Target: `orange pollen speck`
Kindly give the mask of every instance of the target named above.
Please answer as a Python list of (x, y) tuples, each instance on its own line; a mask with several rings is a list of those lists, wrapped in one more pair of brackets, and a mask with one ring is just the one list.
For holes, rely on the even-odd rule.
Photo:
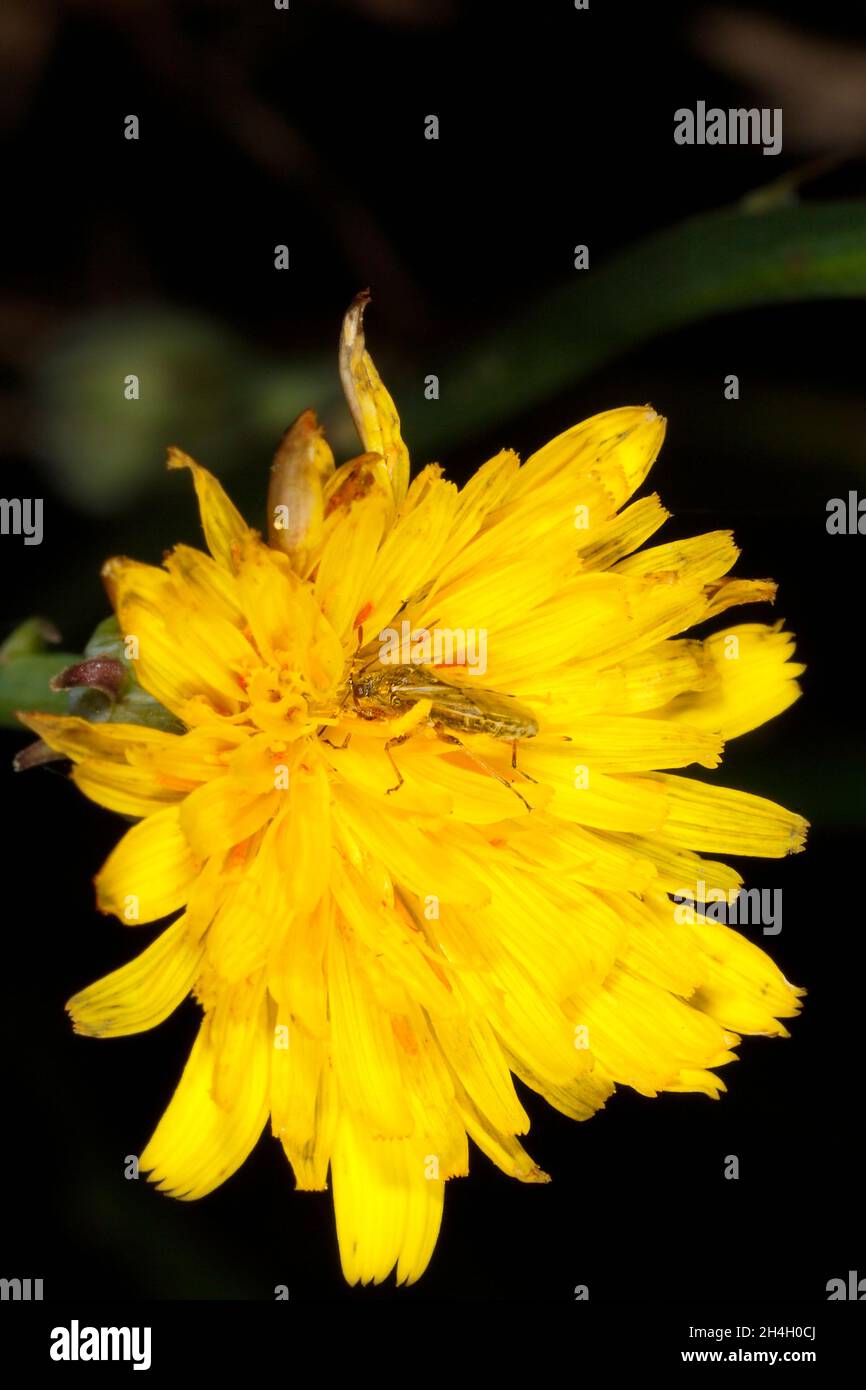
[(402, 1017), (392, 1016), (391, 1020), (392, 1028), (396, 1038), (407, 1053), (417, 1054), (419, 1050), (418, 1041), (406, 1020)]
[(195, 790), (200, 785), (197, 781), (174, 776), (168, 773), (156, 771), (155, 777), (159, 785), (169, 789), (184, 792), (190, 792)]
[(227, 858), (226, 867), (231, 868), (236, 868), (241, 866), (245, 863), (249, 839), (247, 839), (235, 845), (230, 852)]

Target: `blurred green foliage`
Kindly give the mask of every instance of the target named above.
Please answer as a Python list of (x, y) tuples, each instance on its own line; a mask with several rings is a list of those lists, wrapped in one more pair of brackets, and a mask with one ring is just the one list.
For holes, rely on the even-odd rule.
[[(678, 224), (636, 244), (588, 274), (581, 273), (449, 358), (448, 410), (426, 409), (416, 378), (403, 364), (386, 374), (417, 458), (506, 421), (654, 337), (713, 315), (766, 304), (830, 297), (866, 298), (866, 201), (778, 206), (768, 193), (763, 201), (750, 201)], [(336, 353), (282, 362), (253, 350), (235, 335), (197, 315), (147, 309), (92, 317), (67, 331), (37, 372), (34, 403), (41, 452), (62, 495), (79, 510), (107, 516), (153, 487), (168, 445), (175, 444), (223, 472), (269, 456), (288, 422), (311, 405), (324, 420), (336, 451), (355, 449), (337, 379)], [(133, 371), (140, 381), (139, 400), (124, 398), (124, 378)]]
[[(196, 314), (148, 308), (91, 316), (69, 328), (41, 364), (34, 379), (38, 450), (49, 465), (57, 491), (77, 509), (106, 516), (127, 504), (151, 484), (170, 443), (182, 444), (186, 452), (239, 463), (248, 448), (260, 446), (262, 437), (278, 438), (286, 424), (286, 412), (299, 413), (321, 386), (325, 367), (291, 367), (281, 374), (279, 405), (274, 401), (273, 378), (268, 364), (232, 333)], [(133, 373), (138, 379), (139, 399), (127, 399), (124, 382)]]

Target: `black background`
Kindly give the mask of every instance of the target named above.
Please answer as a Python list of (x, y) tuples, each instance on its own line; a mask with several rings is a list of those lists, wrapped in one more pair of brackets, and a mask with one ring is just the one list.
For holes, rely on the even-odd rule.
[[(53, 769), (15, 777), (7, 769), (22, 736), (3, 733), (5, 827), (3, 918), (3, 1273), (45, 1278), (46, 1297), (269, 1298), (284, 1283), (294, 1299), (569, 1299), (579, 1283), (596, 1299), (825, 1297), (826, 1280), (865, 1265), (861, 1185), (863, 927), (859, 873), (863, 858), (862, 537), (826, 535), (826, 500), (864, 483), (863, 304), (836, 302), (749, 310), (667, 335), (480, 438), (461, 439), (444, 463), (458, 480), (504, 444), (525, 453), (588, 413), (648, 399), (670, 419), (668, 439), (650, 480), (674, 515), (666, 536), (732, 526), (744, 551), (740, 573), (780, 580), (778, 604), (808, 665), (804, 700), (778, 720), (730, 745), (719, 780), (780, 800), (814, 822), (806, 854), (782, 862), (739, 864), (750, 885), (783, 889), (784, 931), (762, 943), (808, 997), (789, 1041), (744, 1040), (721, 1101), (672, 1094), (650, 1101), (623, 1090), (589, 1124), (576, 1125), (523, 1093), (533, 1123), (526, 1145), (554, 1182), (521, 1187), (474, 1153), (470, 1178), (448, 1183), (442, 1236), (427, 1274), (413, 1290), (347, 1290), (340, 1273), (330, 1194), (296, 1194), (279, 1146), (267, 1136), (226, 1186), (197, 1204), (177, 1204), (122, 1176), (124, 1155), (140, 1153), (168, 1099), (198, 1025), (191, 1002), (153, 1033), (105, 1043), (72, 1036), (62, 1003), (153, 938), (153, 927), (128, 934), (94, 909), (91, 880), (121, 828)], [(375, 8), (293, 2), (288, 15), (259, 3), (63, 7), (42, 68), (18, 117), (7, 167), (6, 264), (16, 297), (57, 320), (155, 300), (202, 310), (270, 352), (330, 351), (351, 295), (372, 284), (369, 341), (386, 377), (389, 361), (440, 372), (446, 411), (449, 350), (570, 275), (574, 243), (588, 243), (593, 266), (654, 229), (733, 200), (801, 163), (810, 151), (767, 159), (756, 149), (681, 149), (672, 140), (672, 111), (696, 101), (743, 104), (744, 89), (696, 50), (697, 6), (537, 5), (443, 4), (437, 23), (375, 18)], [(193, 506), (160, 476), (147, 500), (99, 519), (52, 494), (26, 410), (3, 467), (4, 496), (46, 496), (46, 537), (40, 548), (3, 537), (2, 631), (33, 611), (50, 612), (74, 650), (107, 610), (97, 577), (100, 558), (125, 551), (155, 562), (164, 546), (197, 534)], [(250, 93), (302, 137), (308, 155), (288, 174), (238, 141), (235, 64)], [(805, 196), (846, 198), (863, 193), (863, 161), (846, 158)], [(865, 44), (846, 7), (821, 9), (822, 39)], [(34, 363), (10, 353), (4, 369), (12, 413), (26, 396)], [(249, 459), (239, 491), (263, 497), (268, 457)], [(813, 6), (785, 4), (762, 11), (815, 26)], [(292, 271), (273, 271), (273, 245), (291, 244)], [(141, 115), (140, 142), (121, 138), (125, 113)], [(815, 434), (807, 462), (795, 444), (805, 417)], [(741, 401), (722, 400), (726, 373), (740, 375)], [(440, 141), (423, 140), (424, 115), (440, 115)], [(722, 1177), (727, 1154), (740, 1156), (740, 1181)], [(783, 446), (765, 449), (768, 420)]]

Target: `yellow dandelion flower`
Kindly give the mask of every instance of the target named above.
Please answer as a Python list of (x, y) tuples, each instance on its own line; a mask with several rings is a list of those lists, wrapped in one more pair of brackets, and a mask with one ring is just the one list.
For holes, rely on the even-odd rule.
[(671, 901), (694, 884), (735, 893), (739, 874), (702, 854), (781, 856), (802, 847), (806, 822), (769, 801), (677, 772), (718, 766), (724, 742), (780, 713), (798, 697), (791, 638), (778, 624), (742, 623), (703, 639), (680, 635), (731, 606), (773, 598), (773, 584), (728, 577), (738, 553), (727, 531), (640, 549), (667, 517), (657, 495), (633, 501), (661, 446), (665, 423), (650, 407), (615, 408), (567, 430), (521, 464), (510, 450), (491, 458), (460, 491), (432, 464), (411, 481), (397, 413), (363, 344), (361, 296), (345, 321), (339, 366), (365, 453), (338, 468), (311, 411), (304, 414), (279, 446), (271, 482), (269, 543), (247, 525), (212, 474), (175, 449), (169, 466), (191, 470), (209, 553), (179, 544), (159, 568), (120, 557), (106, 564), (106, 582), (142, 687), (179, 719), (183, 732), (38, 714), (22, 717), (50, 747), (74, 760), (73, 778), (91, 799), (135, 820), (96, 877), (98, 907), (128, 923), (180, 915), (133, 961), (75, 996), (67, 1006), (79, 1033), (108, 1038), (154, 1028), (191, 992), (204, 1011), (201, 1027), (173, 1098), (140, 1160), (161, 1190), (187, 1200), (208, 1194), (240, 1167), (269, 1122), (304, 1190), (332, 1187), (343, 1272), (348, 1281), (417, 1280), (429, 1262), (439, 1231), (446, 1180), (468, 1174), (470, 1140), (506, 1173), (527, 1183), (548, 1180), (520, 1142), (530, 1125), (514, 1077), (572, 1118), (588, 1119), (621, 1084), (649, 1097), (663, 1091), (721, 1092), (715, 1069), (732, 1060), (741, 1033), (783, 1036), (800, 996), (761, 949), (726, 925)]

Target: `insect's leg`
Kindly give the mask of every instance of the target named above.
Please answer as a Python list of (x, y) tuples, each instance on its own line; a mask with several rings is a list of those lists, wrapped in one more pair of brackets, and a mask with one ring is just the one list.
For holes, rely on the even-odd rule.
[(400, 781), (392, 788), (388, 789), (389, 793), (398, 790), (405, 780), (397, 767), (390, 750), (394, 747), (407, 741), (418, 728), (427, 721), (431, 705), (430, 699), (424, 699), (407, 709), (397, 718), (390, 722), (391, 734), (383, 746)]
[(333, 743), (329, 738), (320, 740), (338, 751), (343, 751), (348, 747), (351, 737), (351, 730), (346, 735), (344, 740), (340, 745)]
[(522, 803), (530, 813), (533, 808), (512, 783), (498, 773), (486, 763), (471, 749), (453, 734), (447, 733), (441, 724), (435, 724), (434, 728), (437, 735), (442, 741), (456, 745), (485, 772), (511, 791)]
[(405, 780), (396, 763), (391, 751), (392, 747), (403, 744), (411, 738), (414, 731), (410, 731), (390, 738), (384, 743), (384, 749), (390, 761), (395, 774), (398, 780), (395, 786), (386, 789), (386, 794), (391, 794), (400, 789)]
[(517, 760), (517, 754), (518, 738), (512, 739), (512, 758), (511, 763), (512, 769), (520, 771), (522, 776), (537, 785), (537, 780), (518, 767)]
[[(330, 718), (325, 720), (316, 730), (316, 737), (325, 742), (331, 741), (321, 738), (325, 731), (341, 721), (336, 718)], [(346, 695), (340, 703), (340, 709), (345, 703)], [(332, 743), (331, 746), (338, 746)]]
[(388, 756), (399, 780), (394, 787), (387, 789), (387, 795), (398, 790), (405, 780), (395, 762), (390, 750), (394, 747), (406, 742), (421, 725), (425, 723), (429, 714), (431, 703), (429, 699), (425, 699), (406, 710), (396, 719), (391, 722), (390, 728), (394, 731), (384, 744), (384, 749)]

